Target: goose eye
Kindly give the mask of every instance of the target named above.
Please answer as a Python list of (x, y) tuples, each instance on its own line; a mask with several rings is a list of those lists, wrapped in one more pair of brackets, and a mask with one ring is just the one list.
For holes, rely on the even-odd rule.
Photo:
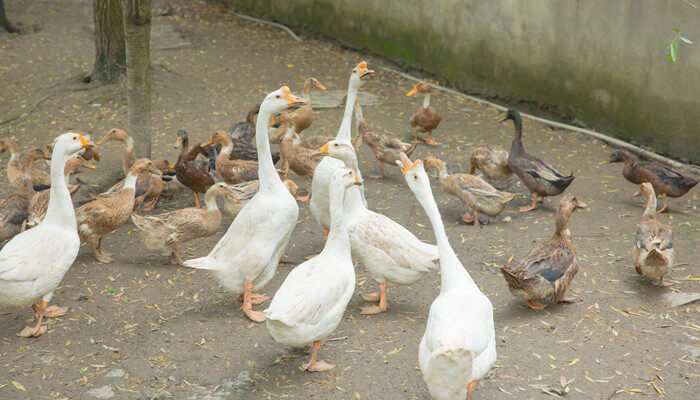
[(281, 97), (278, 95), (274, 96), (278, 99)]
[(338, 147), (338, 144), (334, 144), (334, 147)]
[(414, 180), (418, 180), (418, 176), (416, 175), (414, 175)]

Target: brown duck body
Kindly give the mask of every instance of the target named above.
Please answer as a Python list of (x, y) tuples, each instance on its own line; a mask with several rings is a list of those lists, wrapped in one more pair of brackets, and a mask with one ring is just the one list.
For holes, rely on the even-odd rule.
[(476, 169), (480, 170), (485, 176), (487, 181), (495, 180), (506, 181), (512, 176), (513, 172), (510, 167), (508, 162), (509, 154), (503, 147), (494, 145), (483, 145), (474, 148), (470, 153), (471, 174), (474, 174)]
[[(280, 150), (285, 160), (288, 164), (290, 169), (295, 173), (300, 176), (310, 179), (312, 178), (315, 169), (323, 158), (323, 155), (314, 150), (294, 145), (293, 141), (289, 135), (287, 135), (280, 144)], [(280, 129), (286, 126), (282, 124)]]
[(254, 117), (259, 113), (260, 106), (259, 104), (254, 106), (249, 110), (247, 114), (244, 122), (239, 122), (231, 126), (228, 133), (231, 138), (242, 139), (249, 143), (253, 143), (256, 134), (255, 129)]
[(24, 187), (14, 190), (0, 198), (0, 242), (10, 239), (20, 233), (28, 215), (28, 208), (30, 200), (34, 193), (30, 183), (26, 183)]
[(216, 170), (223, 181), (229, 184), (236, 184), (258, 179), (258, 163), (254, 161), (237, 159), (230, 159), (233, 148), (233, 143), (230, 137), (224, 131), (217, 131), (210, 139), (208, 143), (219, 143), (222, 147), (215, 161)]
[(433, 107), (429, 106), (430, 107), (419, 107), (413, 115), (410, 121), (411, 127), (417, 127), (419, 132), (424, 132), (422, 133), (430, 132), (436, 129), (441, 121), (441, 116), (439, 112)]
[(7, 167), (7, 173), (10, 183), (14, 186), (19, 188), (23, 186), (25, 177), (29, 175), (34, 190), (39, 191), (48, 189), (51, 185), (49, 176), (46, 172), (33, 168), (33, 163), (40, 159), (50, 159), (50, 155), (45, 150), (38, 147), (32, 147), (26, 150), (25, 154), (20, 157), (17, 152), (17, 148), (11, 140), (6, 139), (7, 143), (12, 155)]
[(657, 195), (666, 195), (670, 197), (680, 197), (684, 195), (698, 183), (698, 180), (681, 174), (674, 171), (657, 162), (636, 162), (628, 153), (624, 158), (623, 176), (630, 182), (636, 184), (641, 184), (645, 182), (650, 182)]
[(401, 160), (401, 153), (405, 153), (409, 157), (415, 149), (417, 143), (411, 144), (402, 142), (397, 136), (382, 127), (368, 123), (364, 118), (361, 105), (358, 98), (355, 102), (356, 125), (358, 136), (353, 142), (354, 145), (359, 139), (370, 148), (379, 162), (394, 165)]
[[(189, 149), (189, 142), (187, 133), (183, 131), (179, 131), (178, 136), (181, 146), (181, 150), (174, 168), (176, 173), (177, 178), (180, 183), (187, 187), (195, 193), (205, 193), (208, 188), (214, 183), (214, 179), (209, 173), (208, 169), (202, 164), (195, 163), (191, 157)], [(195, 146), (194, 150), (196, 155), (200, 146)]]
[(520, 261), (516, 267), (512, 269), (505, 267), (500, 269), (513, 296), (528, 301), (528, 305), (533, 308), (542, 308), (542, 305), (530, 303), (544, 301), (557, 302), (566, 301), (564, 294), (578, 270), (576, 258), (576, 252), (568, 226), (568, 221), (571, 214), (576, 208), (585, 207), (584, 203), (579, 202), (573, 195), (567, 194), (560, 202), (557, 208), (555, 234), (545, 242), (536, 245), (524, 259)]
[(659, 221), (655, 218), (656, 210), (656, 195), (651, 184), (647, 182), (642, 184), (640, 191), (647, 199), (647, 206), (642, 218), (642, 222), (638, 227), (636, 235), (635, 258), (635, 265), (637, 273), (646, 276), (650, 278), (659, 279), (657, 286), (665, 286), (663, 279), (671, 270), (673, 266), (675, 258), (675, 251), (673, 247), (673, 233), (671, 227)]
[(293, 120), (297, 135), (310, 127), (312, 125), (314, 117), (314, 112), (309, 93), (312, 87), (317, 87), (325, 91), (325, 87), (318, 82), (315, 78), (309, 78), (303, 83), (302, 93), (302, 97), (307, 103), (287, 115)]

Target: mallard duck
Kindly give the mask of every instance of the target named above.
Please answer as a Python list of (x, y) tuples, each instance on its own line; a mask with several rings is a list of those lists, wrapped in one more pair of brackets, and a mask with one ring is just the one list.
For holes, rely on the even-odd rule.
[(343, 218), (343, 204), (346, 188), (362, 184), (351, 169), (337, 169), (330, 186), (331, 228), (324, 248), (319, 255), (295, 267), (287, 276), (275, 294), (269, 306), (264, 312), (269, 333), (278, 342), (288, 346), (299, 347), (313, 344), (313, 353), (309, 362), (303, 365), (303, 369), (312, 372), (325, 371), (335, 367), (318, 359), (318, 352), (322, 341), (332, 333), (341, 321), (344, 312), (355, 288), (355, 274), (351, 254), (348, 231)]
[(630, 182), (636, 184), (641, 184), (648, 181), (653, 187), (655, 193), (659, 196), (664, 197), (664, 203), (662, 207), (658, 212), (661, 213), (668, 210), (668, 206), (666, 200), (666, 196), (673, 197), (680, 197), (684, 195), (698, 183), (698, 180), (678, 173), (657, 162), (635, 162), (634, 158), (629, 153), (619, 150), (612, 153), (609, 158), (608, 163), (624, 162), (622, 174)]
[(7, 177), (12, 185), (19, 188), (24, 186), (24, 180), (28, 175), (31, 179), (33, 188), (36, 191), (47, 190), (50, 186), (50, 176), (45, 172), (31, 167), (37, 160), (44, 159), (48, 160), (52, 157), (46, 150), (35, 146), (31, 147), (25, 151), (24, 155), (20, 156), (17, 145), (10, 139), (3, 139), (2, 149), (10, 150), (11, 156), (7, 166)]
[[(177, 133), (177, 137), (179, 144), (181, 150), (174, 168), (178, 181), (191, 190), (194, 194), (196, 202), (196, 207), (201, 207), (198, 194), (203, 193), (214, 183), (214, 179), (209, 173), (209, 169), (203, 165), (194, 163), (192, 158), (190, 158), (189, 145), (189, 138), (187, 132), (180, 129)], [(198, 153), (202, 146), (195, 146), (194, 148)]]
[[(304, 178), (311, 180), (313, 179), (314, 171), (323, 158), (323, 155), (314, 150), (297, 146), (293, 142), (294, 129), (293, 125), (287, 124), (282, 124), (279, 129), (287, 131), (280, 144), (280, 152), (284, 160), (284, 164), (288, 166), (294, 173)], [(296, 197), (296, 199), (303, 202), (308, 201), (311, 195), (311, 188), (309, 184), (309, 188), (306, 195), (301, 197)]]
[(573, 194), (567, 194), (561, 200), (556, 211), (556, 227), (554, 235), (546, 241), (536, 245), (524, 259), (520, 261), (516, 267), (511, 269), (506, 267), (500, 269), (514, 297), (525, 299), (528, 306), (533, 309), (540, 309), (545, 307), (540, 301), (563, 302), (571, 302), (573, 299), (565, 298), (564, 294), (578, 270), (576, 258), (576, 252), (568, 225), (569, 218), (576, 209), (588, 207), (585, 203), (581, 202)]
[[(46, 214), (50, 197), (50, 191), (46, 190), (34, 193), (29, 203), (26, 227), (28, 228), (32, 228), (40, 223)], [(70, 177), (78, 168), (83, 167), (89, 169), (95, 169), (95, 166), (86, 162), (80, 155), (70, 158), (66, 164), (64, 174), (66, 182), (68, 182)], [(68, 189), (71, 196), (79, 189), (81, 185), (68, 185)]]
[(38, 321), (35, 327), (27, 327), (19, 334), (23, 337), (38, 336), (46, 332), (47, 328), (42, 325), (43, 318), (63, 316), (67, 311), (67, 307), (63, 308), (47, 305), (57, 287), (77, 256), (80, 248), (80, 242), (77, 232), (75, 214), (64, 176), (66, 162), (91, 144), (86, 139), (77, 133), (66, 133), (57, 138), (52, 155), (50, 173), (51, 178), (50, 199), (46, 216), (42, 222), (33, 229), (25, 231), (17, 235), (0, 250), (0, 304), (6, 307), (26, 307), (31, 305), (37, 316)]
[(129, 171), (122, 189), (117, 195), (110, 197), (98, 198), (79, 207), (76, 211), (78, 230), (81, 240), (89, 243), (92, 247), (99, 262), (106, 263), (113, 261), (111, 254), (102, 251), (101, 244), (103, 236), (113, 232), (127, 221), (134, 208), (136, 183), (139, 174), (151, 174), (158, 177), (162, 173), (154, 166), (152, 161), (144, 157), (136, 161)]
[(236, 159), (230, 159), (233, 148), (233, 142), (229, 136), (223, 131), (217, 131), (208, 141), (202, 144), (202, 146), (215, 144), (216, 143), (222, 146), (215, 163), (217, 172), (223, 181), (229, 184), (235, 184), (258, 179), (257, 170), (258, 172), (258, 163), (255, 161)]
[(642, 222), (638, 228), (636, 237), (635, 256), (635, 266), (637, 274), (659, 280), (653, 285), (660, 286), (671, 286), (671, 284), (662, 280), (670, 272), (673, 267), (675, 256), (675, 251), (673, 248), (673, 235), (671, 227), (655, 219), (657, 201), (655, 192), (651, 183), (645, 181), (641, 186), (639, 191), (634, 195), (643, 195), (647, 201), (647, 205), (642, 218)]
[[(259, 188), (259, 180), (255, 180), (233, 185), (228, 185), (232, 192), (232, 196), (223, 199), (223, 208), (226, 213), (235, 218), (238, 214), (248, 202), (257, 192)], [(292, 195), (296, 197), (298, 186), (290, 179), (283, 179), (284, 184)]]
[[(376, 314), (386, 311), (388, 305), (386, 291), (388, 283), (399, 285), (410, 285), (415, 283), (432, 269), (436, 268), (439, 258), (437, 246), (422, 242), (408, 230), (393, 220), (381, 214), (369, 210), (363, 201), (360, 191), (351, 189), (344, 204), (344, 213), (346, 217), (353, 257), (367, 268), (370, 274), (378, 282), (380, 292), (362, 295), (363, 300), (380, 304), (362, 308), (362, 314)], [(331, 140), (325, 148), (329, 156), (342, 160), (345, 166), (352, 169), (361, 178), (358, 172), (356, 155), (352, 145)]]
[(222, 181), (211, 186), (204, 195), (205, 208), (190, 207), (162, 214), (150, 216), (131, 215), (132, 220), (141, 233), (144, 245), (149, 249), (155, 251), (171, 251), (170, 259), (174, 265), (184, 266), (178, 250), (178, 246), (191, 240), (210, 236), (216, 233), (221, 223), (222, 215), (217, 205), (217, 197), (232, 196), (232, 193), (227, 184)]
[(418, 136), (419, 132), (428, 133), (428, 137), (425, 143), (434, 146), (440, 145), (439, 143), (432, 140), (431, 137), (432, 131), (436, 129), (441, 121), (441, 115), (435, 108), (430, 106), (430, 98), (432, 90), (431, 86), (427, 82), (421, 81), (410, 91), (406, 95), (410, 96), (420, 91), (424, 96), (422, 106), (415, 111), (410, 121), (412, 127), (417, 127), (415, 134), (415, 138), (413, 142), (418, 143), (423, 142)]
[(432, 156), (425, 157), (425, 169), (429, 170), (434, 168), (438, 171), (440, 184), (443, 191), (456, 197), (473, 210), (473, 215), (466, 213), (461, 216), (463, 221), (467, 223), (474, 223), (475, 226), (480, 226), (478, 219), (478, 211), (491, 216), (495, 216), (501, 213), (504, 209), (506, 204), (515, 198), (515, 194), (499, 191), (482, 179), (473, 175), (467, 174), (448, 174), (445, 163), (441, 160)]
[(539, 158), (526, 153), (522, 144), (522, 121), (518, 110), (513, 108), (509, 109), (503, 121), (510, 119), (513, 120), (515, 131), (515, 138), (513, 139), (508, 159), (508, 163), (513, 172), (520, 178), (525, 185), (532, 193), (533, 200), (531, 206), (525, 207), (520, 207), (518, 211), (525, 212), (532, 211), (537, 207), (537, 203), (543, 201), (544, 197), (549, 196), (555, 196), (564, 192), (574, 179), (573, 173), (568, 176), (564, 176)]
[(123, 171), (125, 178), (135, 161), (134, 152), (134, 140), (127, 132), (121, 129), (115, 128), (108, 131), (104, 138), (96, 143), (98, 147), (110, 141), (120, 141), (124, 146), (122, 164)]
[(509, 180), (513, 173), (508, 163), (509, 153), (503, 147), (495, 145), (483, 145), (473, 148), (470, 154), (470, 162), (471, 166), (470, 173), (473, 175), (477, 168), (484, 174), (485, 180), (489, 183), (493, 180), (505, 181)]
[[(329, 157), (324, 157), (314, 171), (314, 177), (312, 181), (311, 190), (314, 194), (311, 198), (309, 204), (312, 214), (316, 220), (322, 227), (326, 234), (330, 225), (329, 200), (329, 183), (335, 169), (345, 166), (342, 161)], [(349, 80), (347, 92), (347, 100), (345, 104), (343, 119), (336, 136), (335, 140), (341, 143), (351, 144), (351, 126), (354, 104), (359, 90), (364, 84), (368, 80), (374, 75), (374, 71), (368, 69), (366, 62), (362, 61), (353, 69)], [(358, 189), (357, 188), (349, 190), (354, 191)], [(363, 195), (363, 202), (366, 203)], [(363, 178), (358, 173), (358, 177)]]
[(359, 99), (360, 98), (356, 98), (354, 107), (358, 136), (352, 141), (355, 148), (359, 148), (359, 143), (365, 142), (372, 151), (380, 165), (381, 173), (378, 175), (371, 175), (370, 178), (384, 178), (384, 163), (395, 165), (396, 161), (400, 160), (400, 154), (403, 153), (410, 156), (416, 147), (417, 143), (410, 144), (402, 142), (396, 135), (379, 126), (373, 125), (365, 121)]
[(441, 278), (440, 293), (430, 306), (425, 332), (419, 346), (419, 365), (431, 396), (437, 400), (469, 399), (476, 386), (476, 381), (485, 377), (497, 358), (492, 304), (481, 291), (457, 257), (449, 242), (438, 208), (433, 196), (428, 177), (420, 160), (412, 163), (408, 157), (402, 157), (402, 161), (398, 162), (406, 182), (426, 212), (432, 224), (439, 250)]
[(268, 298), (252, 291), (262, 288), (274, 277), (279, 260), (287, 245), (297, 221), (299, 211), (297, 203), (280, 178), (273, 164), (268, 136), (268, 124), (273, 114), (295, 105), (303, 105), (304, 101), (292, 95), (288, 87), (284, 86), (268, 94), (262, 103), (256, 124), (256, 142), (258, 151), (259, 175), (260, 189), (238, 214), (222, 238), (207, 256), (183, 262), (185, 266), (198, 269), (210, 270), (218, 282), (225, 288), (243, 297), (243, 311), (248, 318), (255, 322), (261, 322), (265, 320), (261, 312), (252, 310), (252, 305), (263, 302)]
[(230, 127), (228, 133), (231, 138), (242, 139), (250, 143), (254, 140), (255, 136), (255, 124), (254, 120), (255, 116), (259, 113), (260, 105), (255, 105), (249, 110), (247, 114), (244, 122), (239, 122), (235, 124)]

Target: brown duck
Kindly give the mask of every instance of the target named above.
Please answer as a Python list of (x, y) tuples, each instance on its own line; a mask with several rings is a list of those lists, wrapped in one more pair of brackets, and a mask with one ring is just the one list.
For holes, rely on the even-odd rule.
[(217, 198), (223, 196), (233, 196), (227, 184), (220, 182), (211, 186), (204, 195), (205, 208), (190, 207), (162, 214), (151, 216), (140, 216), (135, 214), (131, 215), (132, 220), (141, 233), (144, 245), (149, 249), (155, 251), (171, 251), (170, 257), (173, 264), (183, 266), (183, 262), (178, 250), (178, 246), (191, 240), (210, 236), (217, 232), (222, 220), (222, 215), (217, 205)]
[(420, 143), (421, 139), (417, 136), (419, 132), (428, 133), (428, 137), (425, 143), (434, 146), (440, 144), (431, 139), (432, 131), (437, 128), (442, 118), (439, 112), (434, 108), (430, 106), (430, 98), (432, 90), (431, 86), (427, 82), (421, 81), (410, 91), (406, 95), (410, 96), (418, 92), (422, 93), (424, 96), (422, 105), (413, 115), (410, 121), (412, 127), (417, 127), (414, 142)]
[[(31, 228), (39, 224), (43, 219), (47, 210), (50, 197), (50, 190), (43, 190), (45, 191), (36, 192), (32, 197), (29, 204), (26, 227)], [(86, 162), (81, 156), (75, 156), (68, 161), (64, 169), (64, 176), (67, 183), (70, 177), (78, 168), (83, 167), (89, 169), (95, 169), (95, 166)], [(78, 184), (76, 185), (68, 185), (68, 189), (71, 196), (82, 186)]]
[(110, 130), (101, 141), (96, 142), (97, 147), (111, 141), (120, 141), (124, 146), (122, 165), (124, 176), (126, 176), (133, 165), (135, 161), (134, 152), (134, 140), (127, 132), (121, 129), (116, 128)]
[(223, 181), (229, 184), (235, 184), (258, 179), (258, 163), (254, 161), (237, 159), (230, 159), (233, 148), (233, 142), (229, 136), (223, 131), (218, 131), (210, 137), (209, 141), (202, 144), (202, 146), (212, 145), (216, 143), (221, 145), (221, 150), (218, 155), (215, 162), (216, 170)]
[(638, 228), (636, 237), (635, 256), (635, 264), (636, 272), (640, 275), (644, 275), (650, 278), (659, 280), (653, 285), (660, 286), (671, 286), (671, 284), (663, 281), (663, 279), (671, 270), (673, 266), (675, 257), (675, 251), (673, 248), (673, 235), (671, 227), (655, 219), (657, 202), (652, 183), (646, 182), (641, 185), (639, 192), (634, 195), (643, 195), (647, 201), (647, 205), (642, 218), (642, 222)]
[(576, 252), (568, 225), (569, 218), (574, 211), (579, 208), (585, 208), (586, 204), (580, 201), (573, 194), (567, 194), (561, 199), (556, 212), (556, 227), (554, 235), (546, 241), (536, 245), (524, 259), (520, 261), (516, 267), (512, 269), (505, 267), (500, 269), (514, 297), (526, 300), (526, 304), (533, 309), (540, 309), (547, 306), (540, 303), (545, 301), (556, 302), (571, 302), (572, 299), (564, 297), (565, 292), (578, 270), (576, 258)]
[(26, 169), (31, 167), (31, 164), (23, 164), (20, 173), (21, 178), (19, 187), (8, 192), (0, 197), (0, 242), (10, 239), (22, 231), (28, 215), (28, 208), (30, 200), (35, 193), (29, 173)]
[(473, 210), (473, 216), (467, 212), (461, 216), (463, 221), (467, 223), (474, 223), (475, 226), (480, 226), (477, 213), (481, 212), (490, 216), (495, 216), (501, 213), (504, 209), (506, 204), (515, 198), (515, 194), (499, 191), (482, 179), (473, 175), (467, 174), (448, 174), (445, 163), (441, 160), (433, 156), (429, 156), (424, 159), (424, 166), (426, 171), (433, 168), (437, 170), (441, 187), (443, 191), (456, 197)]
[(509, 180), (513, 173), (508, 163), (509, 153), (503, 147), (495, 145), (482, 145), (474, 148), (470, 153), (470, 163), (471, 165), (470, 174), (474, 174), (477, 168), (483, 173), (486, 181), (490, 183), (493, 180), (505, 181)]
[(46, 172), (32, 168), (32, 165), (38, 160), (43, 159), (50, 160), (51, 156), (50, 152), (35, 146), (30, 148), (25, 151), (24, 155), (20, 156), (19, 150), (15, 142), (9, 138), (0, 141), (0, 153), (6, 151), (10, 151), (11, 156), (7, 166), (7, 175), (9, 180), (12, 185), (18, 188), (24, 186), (24, 174), (28, 174), (31, 177), (32, 185), (35, 191), (47, 190), (50, 186), (50, 177)]
[(664, 203), (659, 213), (667, 211), (668, 207), (665, 197), (680, 197), (684, 195), (698, 183), (698, 180), (681, 174), (674, 171), (657, 162), (635, 162), (634, 158), (629, 153), (619, 150), (612, 153), (609, 158), (608, 163), (624, 162), (622, 174), (630, 182), (636, 184), (641, 184), (645, 182), (649, 182), (658, 196), (664, 197)]
[(254, 120), (255, 116), (259, 113), (260, 107), (259, 103), (250, 109), (247, 114), (244, 122), (239, 122), (235, 124), (230, 127), (228, 133), (231, 138), (240, 139), (247, 141), (249, 143), (253, 143), (255, 136), (255, 124)]
[(113, 262), (111, 255), (102, 251), (101, 244), (103, 236), (111, 233), (126, 222), (134, 209), (136, 184), (139, 174), (152, 174), (159, 177), (161, 173), (154, 165), (151, 160), (143, 158), (136, 161), (128, 173), (122, 190), (115, 196), (96, 199), (81, 206), (76, 210), (76, 216), (78, 231), (81, 240), (89, 243), (92, 247), (98, 260), (103, 263)]
[(506, 117), (501, 121), (513, 120), (515, 129), (515, 138), (513, 139), (508, 159), (508, 163), (511, 169), (522, 181), (525, 185), (532, 193), (533, 200), (531, 206), (525, 207), (520, 207), (520, 212), (526, 212), (534, 210), (539, 202), (543, 201), (544, 197), (549, 196), (555, 196), (564, 192), (574, 179), (574, 175), (564, 176), (547, 164), (541, 159), (526, 153), (523, 147), (522, 140), (522, 121), (518, 110), (513, 108), (508, 110)]
[[(310, 127), (313, 123), (314, 113), (309, 93), (312, 87), (316, 87), (322, 90), (327, 90), (319, 81), (314, 78), (309, 78), (303, 83), (302, 94), (302, 99), (306, 101), (307, 103), (297, 109), (293, 112), (287, 114), (293, 119), (297, 135)], [(275, 122), (281, 122), (280, 120)]]
[[(178, 181), (191, 190), (194, 194), (196, 202), (196, 207), (201, 208), (198, 193), (204, 193), (214, 182), (214, 178), (210, 175), (208, 167), (203, 164), (195, 163), (193, 158), (190, 158), (189, 143), (189, 138), (187, 132), (183, 130), (178, 130), (177, 135), (181, 151), (174, 168)], [(195, 145), (193, 151), (197, 152), (203, 147)]]
[[(295, 131), (293, 124), (285, 122), (280, 125), (280, 129), (286, 132), (280, 144), (280, 151), (285, 162), (294, 173), (311, 181), (313, 178), (313, 174), (315, 169), (323, 158), (324, 155), (315, 150), (297, 146), (293, 143), (293, 138)], [(309, 201), (311, 194), (311, 186), (309, 183), (307, 195), (295, 198), (300, 201)]]
[(356, 98), (354, 110), (356, 118), (356, 126), (358, 135), (353, 141), (354, 148), (359, 148), (359, 143), (365, 143), (371, 149), (380, 165), (381, 174), (377, 175), (372, 175), (371, 178), (384, 178), (384, 164), (396, 165), (396, 162), (401, 160), (401, 152), (410, 157), (415, 148), (417, 143), (410, 144), (402, 142), (396, 135), (379, 126), (370, 124), (364, 119), (361, 105), (358, 97)]

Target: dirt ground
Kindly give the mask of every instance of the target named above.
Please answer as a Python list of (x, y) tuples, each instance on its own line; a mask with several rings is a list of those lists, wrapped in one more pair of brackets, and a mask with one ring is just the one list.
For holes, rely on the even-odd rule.
[[(235, 297), (222, 290), (206, 272), (172, 267), (164, 257), (142, 248), (130, 222), (105, 238), (105, 249), (114, 254), (117, 262), (99, 265), (86, 245), (54, 295), (54, 303), (72, 307), (66, 317), (51, 321), (46, 335), (29, 341), (15, 335), (33, 319), (30, 310), (0, 309), (0, 399), (70, 398), (321, 399), (428, 399), (428, 393), (418, 368), (417, 352), (430, 304), (439, 291), (439, 273), (432, 273), (413, 287), (389, 287), (389, 312), (374, 316), (359, 315), (360, 293), (377, 288), (362, 266), (357, 269), (358, 287), (338, 328), (321, 350), (321, 358), (338, 366), (327, 373), (310, 374), (299, 370), (308, 355), (290, 352), (271, 338), (264, 325), (252, 324), (243, 317)], [(577, 301), (534, 312), (512, 298), (497, 267), (514, 263), (553, 232), (553, 211), (559, 198), (548, 199), (538, 211), (520, 215), (515, 208), (529, 203), (526, 190), (515, 178), (504, 187), (521, 194), (504, 213), (478, 228), (459, 222), (464, 205), (442, 193), (435, 179), (433, 188), (454, 250), (494, 306), (498, 359), (491, 374), (478, 385), (474, 399), (537, 399), (563, 396), (574, 399), (646, 398), (691, 399), (699, 392), (697, 361), (700, 354), (698, 304), (671, 307), (667, 295), (698, 293), (700, 243), (697, 190), (669, 202), (672, 212), (658, 217), (674, 227), (677, 264), (670, 277), (673, 288), (656, 288), (633, 271), (632, 243), (643, 209), (631, 195), (637, 188), (623, 179), (620, 165), (602, 164), (611, 149), (600, 141), (526, 120), (524, 141), (527, 150), (546, 159), (563, 172), (577, 174), (569, 192), (581, 197), (591, 208), (573, 215), (570, 225), (580, 260), (580, 270), (568, 292)], [(379, 97), (381, 105), (365, 108), (365, 118), (409, 139), (411, 132), (408, 119), (421, 100), (404, 96), (412, 82), (375, 68), (384, 62), (324, 40), (305, 37), (298, 43), (276, 28), (236, 18), (223, 8), (198, 2), (170, 2), (176, 12), (173, 16), (155, 16), (152, 61), (154, 72), (154, 157), (176, 158), (175, 131), (184, 127), (196, 141), (243, 118), (248, 108), (283, 83), (299, 91), (303, 79), (313, 75), (330, 89), (345, 91), (351, 67), (364, 58), (379, 76), (362, 89)], [(93, 89), (79, 82), (79, 77), (90, 70), (93, 59), (91, 1), (6, 1), (9, 19), (24, 26), (24, 35), (0, 34), (0, 135), (15, 135), (23, 147), (47, 143), (60, 133), (77, 128), (101, 138), (109, 128), (126, 126), (125, 93), (122, 84)], [(418, 147), (413, 158), (435, 155), (445, 159), (451, 172), (468, 172), (468, 151), (475, 144), (492, 143), (509, 147), (513, 124), (499, 124), (499, 111), (446, 93), (435, 93), (433, 103), (444, 117), (435, 137), (443, 144), (436, 148)], [(369, 207), (398, 221), (422, 239), (435, 242), (428, 219), (396, 169), (389, 166), (386, 179), (366, 179)], [(322, 248), (323, 236), (306, 204), (300, 204), (300, 220), (277, 275), (264, 291), (272, 296), (291, 268)], [(103, 187), (117, 180), (122, 147), (110, 143), (103, 148), (104, 160), (95, 172), (84, 172), (79, 179)], [(318, 110), (310, 133), (334, 135), (342, 117), (342, 109)], [(227, 218), (216, 236), (187, 245), (187, 258), (206, 254), (230, 225)], [(378, 165), (365, 145), (359, 153), (365, 177), (378, 172)], [(194, 204), (191, 194), (164, 201), (156, 213)], [(3, 161), (2, 191), (8, 190)], [(168, 9), (168, 4), (155, 3), (156, 12)], [(301, 195), (308, 184), (299, 178)], [(76, 197), (86, 199), (85, 188)]]

